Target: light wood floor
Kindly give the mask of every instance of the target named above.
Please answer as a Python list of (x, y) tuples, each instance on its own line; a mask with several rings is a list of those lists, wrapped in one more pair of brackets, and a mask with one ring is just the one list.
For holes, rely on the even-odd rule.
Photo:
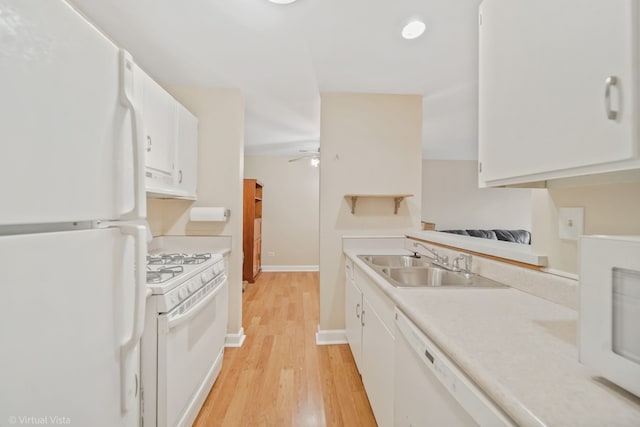
[(243, 325), (247, 338), (242, 348), (226, 348), (222, 370), (194, 424), (195, 427), (214, 426), (376, 426), (375, 420), (348, 345), (316, 346), (315, 335), (319, 317), (319, 273), (298, 272), (293, 273), (262, 273), (254, 284), (250, 284), (243, 295)]

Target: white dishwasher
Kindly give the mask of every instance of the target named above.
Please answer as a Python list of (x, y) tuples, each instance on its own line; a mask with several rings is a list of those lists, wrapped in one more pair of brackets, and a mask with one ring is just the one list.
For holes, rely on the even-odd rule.
[(395, 374), (395, 419), (394, 426), (433, 427), (446, 426), (516, 426), (513, 422), (432, 343), (430, 339), (415, 326), (400, 310), (396, 309), (394, 318), (396, 323)]

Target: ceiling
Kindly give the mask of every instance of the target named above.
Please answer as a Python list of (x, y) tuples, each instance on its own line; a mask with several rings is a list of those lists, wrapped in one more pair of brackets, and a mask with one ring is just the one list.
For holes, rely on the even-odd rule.
[[(480, 0), (301, 0), (289, 5), (280, 5), (261, 0), (71, 0), (76, 6), (119, 45), (129, 50), (139, 64), (161, 83), (171, 85), (192, 85), (242, 89), (245, 103), (245, 146), (247, 154), (270, 154), (293, 155), (301, 149), (316, 150), (319, 145), (320, 111), (320, 92), (355, 92), (423, 95), (423, 157), (435, 159), (476, 159), (477, 145), (477, 10)], [(404, 40), (400, 35), (401, 27), (410, 17), (420, 16), (427, 25), (426, 33), (416, 40)]]

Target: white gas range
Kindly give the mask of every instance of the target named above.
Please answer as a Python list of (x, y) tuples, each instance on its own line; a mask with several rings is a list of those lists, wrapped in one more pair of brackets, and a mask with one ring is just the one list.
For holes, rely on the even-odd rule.
[(147, 255), (147, 287), (151, 290), (153, 295), (163, 295), (161, 310), (168, 312), (182, 302), (216, 278), (222, 281), (220, 277), (224, 272), (224, 263), (222, 255), (209, 253), (188, 254), (180, 253), (160, 253)]
[(228, 301), (228, 287), (223, 255), (212, 253), (200, 253), (192, 254), (160, 252), (150, 254), (147, 259), (147, 284), (152, 293), (148, 300), (145, 327), (142, 344), (143, 406), (143, 426), (186, 426), (192, 424), (221, 369), (227, 323)]

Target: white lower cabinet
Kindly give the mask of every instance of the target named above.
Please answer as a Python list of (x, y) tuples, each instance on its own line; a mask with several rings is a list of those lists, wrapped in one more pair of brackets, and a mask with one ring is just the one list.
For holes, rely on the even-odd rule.
[(366, 392), (377, 422), (379, 426), (392, 426), (394, 417), (394, 368), (393, 364), (394, 358), (394, 337), (384, 324), (376, 312), (369, 303), (366, 297), (363, 297), (363, 307), (362, 352), (363, 352), (361, 373)]
[(462, 426), (512, 427), (516, 424), (472, 381), (411, 321), (396, 307), (394, 303), (366, 273), (347, 258), (345, 262), (346, 281), (345, 296), (345, 319), (346, 335), (377, 423), (379, 427), (440, 426)]
[(359, 371), (378, 426), (393, 426), (394, 415), (393, 410), (393, 395), (394, 373), (393, 365), (394, 355), (394, 337), (391, 331), (393, 327), (393, 304), (359, 267), (354, 267), (352, 261), (347, 258), (346, 265), (345, 318), (347, 339)]
[(346, 280), (345, 305), (346, 309), (345, 314), (345, 326), (347, 339), (357, 367), (359, 372), (362, 372), (361, 355), (362, 357), (362, 325), (361, 321), (362, 305), (363, 300), (362, 293), (355, 283), (352, 276), (353, 264), (348, 264), (346, 268)]

